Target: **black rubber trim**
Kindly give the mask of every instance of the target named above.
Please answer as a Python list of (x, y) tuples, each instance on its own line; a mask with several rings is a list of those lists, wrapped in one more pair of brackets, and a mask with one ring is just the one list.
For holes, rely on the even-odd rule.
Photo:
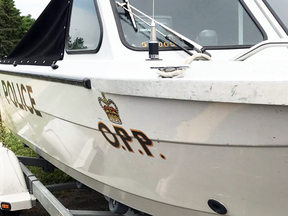
[(84, 77), (78, 77), (58, 76), (45, 74), (27, 73), (17, 72), (5, 71), (1, 70), (0, 73), (1, 74), (9, 75), (13, 76), (17, 76), (21, 77), (30, 78), (47, 81), (60, 83), (74, 85), (86, 88), (87, 89), (91, 89), (91, 82), (90, 78)]
[(270, 11), (277, 21), (278, 21), (280, 25), (287, 34), (288, 34), (288, 29), (281, 19), (277, 14), (273, 8), (272, 7), (267, 0), (263, 0), (263, 1), (266, 6)]
[[(243, 7), (244, 9), (245, 10), (246, 10), (248, 17), (249, 15), (251, 19), (255, 24), (257, 28), (258, 26), (258, 28), (261, 33), (263, 37), (263, 41), (268, 39), (268, 37), (265, 31), (256, 18), (250, 10), (246, 4), (243, 0), (239, 0), (239, 1)], [(254, 43), (252, 46), (255, 45)]]

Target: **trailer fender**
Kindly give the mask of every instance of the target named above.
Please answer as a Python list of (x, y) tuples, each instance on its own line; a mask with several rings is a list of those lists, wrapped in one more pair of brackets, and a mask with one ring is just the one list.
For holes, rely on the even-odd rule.
[[(11, 211), (15, 211), (27, 209), (31, 208), (35, 201), (35, 197), (29, 193), (24, 176), (22, 171), (18, 160), (14, 153), (8, 149), (4, 147), (3, 148), (0, 142), (0, 203), (6, 203), (10, 204)], [(0, 205), (0, 210), (3, 210), (1, 206)]]

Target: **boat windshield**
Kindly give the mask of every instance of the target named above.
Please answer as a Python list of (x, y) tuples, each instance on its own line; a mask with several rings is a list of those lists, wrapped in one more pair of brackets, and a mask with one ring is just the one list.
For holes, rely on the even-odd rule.
[[(180, 33), (191, 40), (196, 42), (200, 45), (213, 48), (228, 47), (237, 47), (250, 46), (258, 43), (264, 40), (264, 36), (259, 27), (254, 21), (252, 17), (238, 0), (163, 0), (155, 0), (155, 20)], [(140, 19), (134, 15), (137, 27), (137, 32), (131, 23), (131, 17), (122, 7), (117, 7), (117, 10), (121, 25), (122, 37), (124, 43), (131, 47), (140, 48), (147, 48), (150, 36), (150, 28), (145, 22), (152, 23), (149, 19), (132, 9), (133, 13), (137, 14)], [(129, 0), (131, 5), (144, 13), (152, 17), (153, 9), (152, 1), (134, 0)], [(159, 47), (163, 49), (168, 49), (176, 46), (171, 42), (167, 41), (164, 36), (157, 33), (157, 38), (159, 42)], [(166, 31), (156, 24), (156, 28), (166, 35), (170, 35)]]
[(288, 15), (287, 11), (288, 5), (288, 1), (286, 0), (266, 0), (264, 1), (274, 15), (278, 20), (288, 35)]

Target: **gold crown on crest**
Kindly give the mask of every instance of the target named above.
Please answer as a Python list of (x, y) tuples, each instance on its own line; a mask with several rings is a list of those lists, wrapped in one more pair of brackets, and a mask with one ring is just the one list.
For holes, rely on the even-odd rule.
[(119, 111), (117, 106), (114, 102), (113, 100), (109, 99), (107, 100), (104, 94), (105, 93), (101, 93), (103, 98), (99, 97), (98, 98), (99, 103), (102, 108), (105, 112), (110, 121), (117, 124), (122, 124), (122, 122), (119, 115)]

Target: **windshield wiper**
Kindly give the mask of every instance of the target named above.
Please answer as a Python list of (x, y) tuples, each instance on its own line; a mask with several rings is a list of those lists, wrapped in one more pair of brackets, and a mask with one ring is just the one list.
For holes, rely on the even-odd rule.
[[(193, 41), (179, 33), (175, 31), (163, 24), (157, 21), (143, 12), (136, 8), (130, 4), (129, 3), (129, 7), (132, 15), (133, 15), (139, 19), (147, 25), (151, 27), (151, 25), (132, 12), (132, 9), (136, 11), (142, 15), (153, 21), (163, 28), (164, 30), (168, 32), (176, 38), (192, 49), (199, 53), (203, 53), (209, 55), (211, 58), (211, 54), (206, 51), (205, 48)], [(157, 32), (161, 34), (163, 36), (168, 40), (173, 43), (180, 48), (190, 55), (194, 55), (191, 52), (182, 46), (178, 44), (170, 37), (157, 30)], [(127, 11), (128, 10), (126, 4), (124, 3), (122, 4), (116, 1), (116, 4), (121, 7), (125, 10)]]
[(129, 0), (123, 0), (123, 3), (121, 4), (118, 2), (121, 6), (123, 8), (125, 8), (125, 15), (126, 13), (128, 18), (128, 15), (132, 23), (132, 25), (136, 33), (138, 30), (137, 26), (134, 16), (134, 14), (130, 6), (130, 4)]

